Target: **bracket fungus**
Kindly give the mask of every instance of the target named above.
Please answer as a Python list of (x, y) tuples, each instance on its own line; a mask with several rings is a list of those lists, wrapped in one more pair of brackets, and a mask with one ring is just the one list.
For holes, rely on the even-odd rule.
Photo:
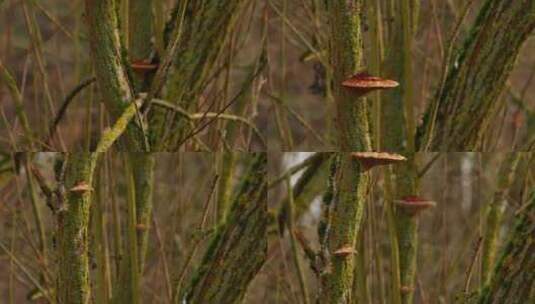
[(404, 161), (407, 159), (403, 156), (398, 154), (393, 153), (381, 152), (351, 152), (352, 157), (358, 161), (362, 165), (364, 172), (376, 166), (387, 165)]
[(147, 225), (139, 223), (135, 225), (135, 229), (139, 231), (143, 231), (148, 230), (148, 229)]
[(424, 210), (434, 206), (437, 204), (433, 201), (427, 200), (417, 196), (406, 196), (402, 198), (394, 201), (397, 207), (403, 210), (409, 214), (413, 216)]
[(81, 181), (71, 188), (70, 187), (69, 191), (75, 193), (80, 193), (82, 194), (89, 191), (93, 191), (92, 190), (91, 186), (86, 183), (85, 181)]
[(353, 254), (357, 254), (357, 251), (352, 247), (354, 246), (347, 245), (340, 248), (333, 252), (333, 255), (336, 256), (342, 257), (346, 257)]
[(131, 62), (131, 67), (134, 72), (142, 74), (154, 71), (158, 68), (158, 65), (156, 64), (151, 63), (145, 60), (139, 60)]
[(343, 81), (342, 86), (350, 90), (359, 96), (363, 96), (372, 91), (376, 90), (380, 90), (393, 88), (398, 87), (399, 83), (393, 80), (385, 79), (378, 77), (372, 76), (365, 72), (360, 72)]

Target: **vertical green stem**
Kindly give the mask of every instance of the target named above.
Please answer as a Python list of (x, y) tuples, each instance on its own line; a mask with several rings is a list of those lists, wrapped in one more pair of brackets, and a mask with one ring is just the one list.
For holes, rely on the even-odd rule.
[(29, 123), (23, 104), (23, 98), (17, 86), (16, 82), (8, 70), (0, 59), (0, 78), (7, 87), (9, 91), (15, 105), (15, 112), (18, 119), (19, 119), (29, 145), (30, 150), (33, 150), (34, 142), (34, 136), (29, 124)]
[(135, 304), (139, 303), (139, 275), (138, 252), (139, 252), (137, 236), (138, 231), (136, 222), (137, 222), (136, 188), (133, 172), (134, 168), (128, 162), (125, 157), (124, 165), (126, 169), (127, 187), (127, 240), (128, 256), (124, 259), (127, 264), (126, 271), (129, 278), (124, 289), (129, 290), (126, 297), (122, 298), (125, 302)]
[(414, 137), (415, 135), (414, 99), (413, 95), (412, 62), (411, 57), (413, 28), (411, 24), (412, 7), (409, 2), (413, 2), (417, 3), (419, 0), (416, 1), (412, 0), (402, 0), (402, 11), (403, 45), (402, 51), (403, 53), (403, 92), (404, 90), (403, 101), (405, 113), (405, 119), (407, 135), (407, 151), (414, 151), (415, 145)]
[(334, 86), (333, 90), (337, 111), (339, 150), (344, 151), (367, 151), (371, 148), (369, 132), (368, 117), (368, 107), (366, 101), (358, 98), (348, 90), (342, 87), (341, 83), (349, 77), (359, 71), (362, 54), (362, 41), (360, 24), (361, 20), (360, 17), (362, 6), (362, 0), (335, 0), (328, 3), (331, 28), (331, 63), (333, 70), (333, 80)]
[[(87, 24), (89, 31), (89, 44), (91, 48), (91, 53), (92, 61), (104, 102), (114, 120), (118, 119), (132, 103), (134, 94), (127, 71), (126, 60), (121, 39), (121, 34), (119, 30), (119, 22), (117, 14), (118, 9), (116, 1), (108, 0), (85, 0), (85, 7)], [(146, 146), (141, 128), (133, 122), (129, 122), (127, 129), (127, 135), (123, 143), (122, 149), (132, 151), (142, 151)]]
[[(155, 157), (153, 153), (129, 153), (129, 163), (132, 168), (135, 190), (137, 245), (138, 255), (137, 260), (140, 273), (143, 273), (145, 257), (147, 249), (149, 227), (151, 222), (154, 175)], [(128, 0), (128, 24), (127, 31), (130, 60), (137, 61), (148, 60), (151, 54), (152, 49), (152, 45), (151, 41), (153, 32), (152, 28), (153, 24), (153, 20), (152, 9), (153, 5), (152, 0)], [(142, 91), (147, 89), (148, 85), (146, 85), (147, 78), (147, 74), (136, 74), (134, 77), (134, 87), (136, 91)]]
[(337, 190), (335, 194), (334, 202), (328, 222), (327, 237), (326, 243), (327, 247), (326, 265), (321, 274), (321, 289), (319, 299), (320, 303), (352, 303), (353, 296), (352, 290), (355, 268), (355, 254), (339, 255), (334, 253), (343, 248), (349, 248), (356, 249), (357, 239), (361, 226), (363, 217), (364, 205), (370, 182), (369, 173), (362, 171), (361, 165), (348, 154), (344, 153), (341, 157), (340, 165), (336, 173), (335, 183)]
[(153, 193), (154, 175), (156, 155), (153, 153), (138, 152), (140, 153), (129, 153), (129, 161), (133, 171), (134, 184), (135, 188), (136, 220), (136, 224), (138, 251), (138, 263), (140, 273), (143, 272), (146, 253), (147, 251), (148, 238), (150, 227), (153, 204)]
[[(418, 228), (419, 218), (418, 214), (411, 214), (400, 208), (396, 208), (395, 220), (396, 222), (399, 253), (400, 289), (396, 292), (401, 292), (401, 303), (406, 304), (413, 303), (414, 291), (414, 283), (416, 271), (416, 263), (418, 244)], [(397, 167), (396, 174), (396, 199), (411, 195), (417, 195), (419, 191), (417, 171), (417, 156), (413, 155), (408, 157), (406, 162)]]
[(401, 296), (400, 292), (401, 288), (400, 269), (400, 263), (397, 226), (396, 223), (394, 203), (394, 195), (392, 171), (387, 168), (385, 170), (385, 207), (387, 218), (387, 224), (390, 243), (390, 256), (391, 278), (391, 302), (394, 304), (401, 304)]
[(308, 295), (305, 277), (299, 257), (296, 241), (294, 234), (294, 206), (293, 195), (289, 177), (286, 177), (286, 184), (288, 191), (288, 200), (286, 201), (289, 214), (288, 228), (289, 232), (292, 255), (296, 270), (300, 287), (301, 295), (304, 304), (310, 303)]
[(505, 207), (505, 199), (507, 191), (513, 180), (515, 170), (521, 155), (520, 153), (509, 153), (506, 158), (502, 163), (498, 173), (498, 177), (496, 189), (492, 200), (487, 208), (486, 225), (482, 246), (482, 256), (481, 263), (482, 281), (481, 279), (482, 286), (489, 283), (491, 278), (498, 246), (498, 236)]
[[(57, 294), (58, 302), (64, 304), (85, 304), (89, 302), (90, 295), (88, 245), (88, 234), (89, 212), (91, 201), (91, 188), (94, 168), (96, 163), (97, 153), (73, 153), (67, 155), (67, 165), (65, 181), (66, 197), (58, 212), (58, 269)], [(86, 185), (88, 190), (84, 191), (70, 191), (74, 186)]]
[[(130, 59), (135, 62), (138, 61), (148, 60), (151, 54), (152, 48), (151, 37), (152, 39), (153, 29), (152, 0), (128, 0), (128, 36), (128, 50)], [(136, 74), (134, 77), (134, 86), (137, 91), (141, 90), (146, 77), (144, 76), (147, 74)]]
[[(370, 73), (373, 75), (381, 75), (381, 63), (383, 59), (383, 36), (381, 20), (381, 8), (378, 0), (368, 0), (367, 3), (368, 7), (367, 12), (368, 19), (370, 20), (369, 38), (370, 42)], [(373, 104), (373, 135), (372, 140), (374, 151), (381, 151), (381, 93), (378, 91), (372, 94)]]
[(355, 265), (354, 269), (355, 275), (354, 273), (355, 278), (353, 283), (354, 303), (369, 303), (370, 299), (368, 291), (368, 279), (366, 267), (367, 262), (366, 247), (365, 230), (366, 229), (362, 228), (359, 233), (357, 243), (357, 253)]
[(47, 240), (45, 234), (45, 230), (42, 217), (41, 211), (39, 205), (39, 200), (38, 196), (31, 171), (29, 158), (32, 158), (31, 153), (28, 153), (25, 158), (25, 168), (27, 175), (28, 188), (30, 193), (30, 197), (32, 205), (32, 209), (35, 219), (35, 223), (38, 233), (40, 254), (44, 265), (47, 266)]
[(96, 196), (95, 204), (91, 211), (92, 213), (92, 219), (94, 235), (93, 248), (96, 259), (97, 269), (95, 279), (95, 301), (98, 303), (107, 304), (110, 297), (111, 291), (109, 260), (108, 249), (106, 235), (106, 229), (105, 212), (103, 196), (101, 184), (101, 174), (97, 175), (98, 180), (95, 184), (97, 185), (95, 196)]
[(126, 176), (127, 202), (126, 245), (125, 255), (122, 257), (119, 272), (119, 280), (117, 288), (114, 290), (113, 303), (139, 303), (139, 263), (138, 259), (139, 251), (137, 235), (139, 231), (137, 224), (136, 185), (134, 178), (134, 169), (133, 163), (128, 160), (129, 155), (123, 153)]
[(228, 209), (232, 186), (232, 180), (236, 158), (235, 152), (230, 151), (220, 152), (220, 169), (218, 185), (218, 201), (217, 199), (218, 215), (219, 219), (223, 219), (226, 217), (226, 213)]

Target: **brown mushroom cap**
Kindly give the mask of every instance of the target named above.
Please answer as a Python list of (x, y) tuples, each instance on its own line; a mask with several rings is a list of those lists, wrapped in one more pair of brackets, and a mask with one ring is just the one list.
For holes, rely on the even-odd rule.
[(344, 257), (348, 256), (352, 254), (356, 254), (358, 252), (352, 247), (354, 246), (347, 245), (340, 248), (333, 252), (333, 255), (337, 256)]
[(81, 181), (71, 188), (69, 190), (70, 192), (81, 193), (87, 192), (92, 190), (91, 186), (86, 183), (85, 181)]
[(407, 160), (404, 156), (397, 154), (393, 153), (381, 152), (351, 152), (352, 157), (359, 161), (365, 171), (375, 166), (386, 165), (403, 161)]
[(143, 231), (148, 229), (147, 225), (145, 225), (140, 223), (135, 225), (135, 229), (139, 231)]
[(416, 215), (421, 211), (435, 206), (437, 204), (433, 201), (427, 200), (417, 196), (406, 196), (398, 200), (393, 201), (395, 202), (396, 206), (404, 210), (412, 215)]
[(157, 64), (153, 64), (144, 60), (140, 60), (138, 61), (134, 61), (131, 63), (131, 67), (133, 71), (140, 73), (144, 73), (156, 70), (158, 67), (158, 65)]
[(371, 76), (365, 72), (361, 72), (354, 75), (342, 82), (342, 86), (352, 90), (359, 95), (364, 95), (370, 92), (375, 90), (388, 89), (396, 87), (400, 84), (393, 80), (384, 79), (379, 77)]

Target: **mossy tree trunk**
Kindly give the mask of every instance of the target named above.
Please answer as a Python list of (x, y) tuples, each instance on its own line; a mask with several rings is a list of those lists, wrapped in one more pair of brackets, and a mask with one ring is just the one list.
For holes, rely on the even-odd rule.
[[(417, 269), (418, 237), (419, 214), (411, 214), (401, 208), (395, 208), (395, 223), (396, 225), (399, 260), (400, 285), (399, 290), (392, 290), (400, 294), (401, 303), (406, 304), (413, 303), (415, 284), (415, 280)], [(396, 197), (393, 199), (399, 199), (408, 196), (417, 195), (419, 192), (419, 182), (417, 168), (417, 155), (410, 156), (406, 163), (400, 165), (395, 168), (396, 180), (395, 191)]]
[[(336, 164), (331, 174), (336, 189), (332, 202), (324, 201), (324, 210), (331, 210), (324, 213), (320, 231), (320, 236), (323, 248), (321, 255), (325, 264), (320, 275), (320, 285), (319, 302), (324, 303), (352, 303), (353, 299), (352, 291), (355, 269), (355, 254), (340, 255), (334, 253), (344, 248), (356, 251), (357, 237), (361, 228), (365, 201), (370, 181), (369, 174), (363, 171), (361, 165), (347, 153), (342, 153), (333, 160)], [(341, 85), (343, 81), (358, 72), (361, 67), (362, 47), (361, 25), (362, 1), (358, 0), (336, 0), (327, 2), (329, 20), (331, 29), (330, 58), (333, 77), (333, 93), (337, 114), (336, 121), (338, 129), (338, 150), (347, 152), (356, 151), (369, 151), (371, 147), (368, 119), (368, 106), (365, 99), (359, 97)]]
[(502, 163), (499, 170), (497, 184), (492, 200), (487, 207), (487, 213), (482, 248), (481, 268), (482, 276), (482, 285), (488, 284), (492, 276), (492, 270), (494, 269), (495, 259), (498, 250), (499, 232), (501, 228), (502, 219), (505, 208), (505, 202), (508, 188), (509, 188), (513, 181), (514, 174), (521, 155), (520, 153), (510, 153)]
[(387, 171), (385, 177), (393, 186), (390, 200), (386, 202), (394, 218), (389, 223), (392, 238), (396, 238), (391, 244), (399, 248), (392, 248), (392, 267), (399, 267), (392, 274), (392, 302), (397, 303), (413, 303), (414, 281), (416, 270), (416, 263), (418, 236), (418, 216), (414, 216), (394, 206), (394, 200), (407, 196), (418, 195), (418, 178), (417, 174), (418, 156), (415, 152), (414, 138), (415, 134), (413, 106), (414, 107), (412, 72), (412, 39), (416, 31), (420, 4), (420, 0), (403, 0), (401, 1), (391, 1), (393, 25), (390, 29), (390, 39), (388, 43), (385, 73), (387, 78), (396, 80), (400, 83), (399, 87), (385, 92), (385, 101), (382, 112), (383, 146), (385, 151), (395, 151), (403, 154), (408, 159), (405, 163), (395, 167), (393, 171)]
[[(147, 249), (148, 235), (153, 203), (152, 199), (153, 195), (154, 171), (156, 159), (154, 153), (129, 153), (129, 162), (132, 168), (135, 190), (136, 218), (139, 271), (143, 272), (145, 257)], [(144, 62), (150, 61), (152, 49), (153, 26), (153, 16), (152, 12), (153, 0), (129, 0), (128, 14), (128, 42), (129, 46), (128, 50), (130, 58), (135, 62), (141, 61)], [(133, 78), (134, 82), (133, 86), (136, 92), (148, 91), (151, 75), (146, 74), (136, 74)]]
[[(104, 103), (109, 110), (112, 118), (116, 120), (124, 113), (134, 100), (134, 91), (131, 84), (132, 80), (129, 74), (129, 64), (126, 57), (125, 47), (121, 39), (122, 35), (119, 28), (118, 12), (117, 1), (109, 0), (85, 0), (85, 6), (86, 18), (89, 31), (89, 41), (93, 65)], [(120, 140), (122, 149), (130, 151), (144, 151), (147, 147), (145, 145), (144, 135), (140, 126), (133, 121), (127, 125), (126, 137)]]
[(138, 153), (130, 153), (129, 156), (133, 172), (135, 191), (136, 215), (136, 224), (138, 251), (138, 268), (141, 274), (143, 272), (148, 244), (149, 229), (151, 225), (151, 221), (153, 202), (154, 170), (155, 170), (156, 157), (154, 153), (148, 153), (140, 152)]
[[(186, 15), (184, 20), (179, 49), (170, 74), (165, 85), (167, 90), (164, 95), (165, 99), (177, 104), (187, 110), (192, 109), (206, 86), (208, 79), (214, 75), (216, 61), (223, 51), (229, 36), (239, 17), (244, 12), (247, 5), (252, 0), (230, 0), (226, 1), (212, 0), (205, 1), (189, 1)], [(181, 142), (188, 126), (186, 122), (182, 117), (160, 111), (156, 111), (150, 118), (151, 127), (151, 138), (155, 145), (165, 150), (175, 150), (176, 146)], [(178, 18), (179, 4), (173, 14), (173, 19)], [(170, 26), (166, 32), (170, 33)], [(169, 24), (176, 23), (172, 20)], [(166, 35), (166, 41), (170, 38)]]
[(361, 24), (362, 0), (352, 0), (348, 1), (340, 0), (335, 0), (328, 3), (328, 11), (331, 30), (331, 47), (330, 51), (331, 65), (333, 72), (333, 93), (336, 105), (337, 113), (336, 121), (338, 128), (338, 149), (341, 151), (367, 151), (371, 148), (368, 120), (368, 106), (365, 98), (357, 98), (353, 92), (341, 86), (343, 81), (359, 71), (361, 67), (362, 47)]
[(525, 303), (532, 303), (535, 299), (534, 289), (535, 287), (535, 254), (535, 238), (533, 237), (535, 233), (535, 189), (532, 189), (531, 198), (527, 205), (520, 209), (515, 217), (514, 227), (508, 234), (508, 240), (500, 255), (489, 281), (486, 285), (481, 294), (478, 301), (479, 304), (485, 304), (498, 303), (502, 304)]
[(369, 189), (370, 180), (369, 173), (363, 171), (361, 165), (348, 153), (342, 153), (333, 159), (333, 164), (331, 175), (333, 186), (331, 195), (332, 199), (327, 198), (324, 202), (324, 210), (329, 212), (324, 212), (323, 218), (320, 228), (320, 239), (323, 248), (321, 254), (324, 265), (320, 275), (320, 286), (319, 303), (353, 303), (354, 297), (352, 293), (353, 289), (356, 255), (352, 253), (346, 254), (336, 254), (341, 250), (356, 251), (357, 239), (362, 225), (365, 202)]
[[(90, 294), (89, 273), (88, 236), (89, 213), (91, 201), (91, 188), (94, 168), (96, 163), (97, 153), (74, 153), (65, 155), (66, 169), (64, 185), (66, 194), (59, 200), (57, 220), (58, 263), (57, 299), (60, 304), (85, 304), (89, 302)], [(86, 186), (86, 191), (73, 191), (76, 186)]]
[(484, 138), (497, 111), (502, 103), (499, 99), (522, 45), (529, 35), (535, 28), (535, 2), (530, 0), (511, 1), (507, 0), (486, 0), (477, 18), (462, 46), (452, 54), (447, 63), (448, 69), (445, 80), (438, 90), (425, 115), (423, 124), (418, 131), (421, 150), (438, 151), (470, 151), (481, 150)]
[(267, 162), (267, 153), (255, 153), (249, 166), (235, 194), (226, 218), (216, 231), (210, 242), (199, 267), (193, 277), (185, 294), (175, 296), (175, 303), (205, 303), (210, 304), (239, 303), (243, 298), (249, 284), (266, 260), (267, 252), (267, 230), (269, 218), (267, 212), (267, 182), (266, 178)]
[(236, 153), (232, 151), (229, 151), (218, 154), (219, 160), (219, 175), (221, 176), (218, 182), (218, 198), (217, 203), (218, 209), (217, 214), (219, 219), (225, 218), (229, 205), (232, 186), (232, 179), (236, 163)]

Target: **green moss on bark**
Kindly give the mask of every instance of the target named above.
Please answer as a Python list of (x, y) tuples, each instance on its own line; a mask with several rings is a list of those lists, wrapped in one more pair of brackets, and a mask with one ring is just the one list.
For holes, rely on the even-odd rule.
[[(89, 31), (89, 42), (91, 50), (91, 55), (95, 72), (104, 102), (109, 110), (113, 119), (118, 119), (128, 108), (134, 100), (133, 92), (127, 71), (128, 69), (124, 64), (126, 60), (123, 53), (120, 36), (116, 1), (110, 0), (85, 0), (86, 18)], [(140, 128), (136, 126), (134, 122), (130, 122), (127, 127), (127, 138), (121, 141), (122, 148), (131, 151), (143, 151), (143, 135)]]
[[(417, 270), (418, 236), (419, 218), (420, 214), (411, 214), (400, 208), (395, 208), (396, 212), (395, 217), (399, 258), (400, 290), (394, 291), (401, 293), (401, 303), (408, 304), (413, 303), (414, 292), (415, 288), (414, 283)], [(417, 155), (408, 156), (407, 161), (395, 167), (396, 179), (396, 199), (419, 194), (419, 184), (417, 168)]]
[[(194, 106), (205, 87), (207, 80), (214, 72), (214, 65), (224, 48), (229, 35), (244, 8), (252, 0), (231, 0), (225, 1), (213, 0), (205, 1), (190, 1), (187, 9), (179, 48), (169, 77), (165, 84), (166, 90), (165, 99), (175, 102), (184, 109), (189, 110)], [(187, 126), (187, 121), (183, 117), (166, 114), (160, 110), (155, 110), (151, 118), (151, 123), (154, 127), (151, 136), (152, 142), (160, 142), (162, 134), (172, 150), (178, 147), (172, 147), (180, 142)], [(177, 18), (179, 8), (177, 7), (173, 18)], [(163, 134), (164, 128), (170, 128), (170, 132)], [(175, 24), (174, 19), (168, 24)], [(172, 31), (168, 28), (168, 32)]]
[(57, 299), (59, 303), (66, 304), (85, 304), (89, 302), (90, 294), (88, 252), (88, 231), (89, 213), (91, 201), (91, 190), (85, 191), (68, 191), (75, 186), (84, 184), (90, 187), (92, 184), (92, 178), (97, 156), (97, 153), (73, 153), (67, 155), (67, 167), (65, 181), (66, 194), (65, 201), (58, 212), (58, 278)]
[(498, 173), (498, 177), (497, 186), (492, 200), (488, 206), (487, 209), (486, 225), (483, 239), (481, 265), (482, 279), (482, 284), (488, 283), (492, 275), (492, 271), (494, 267), (496, 254), (498, 249), (498, 238), (504, 210), (505, 210), (505, 199), (507, 191), (513, 180), (514, 173), (520, 157), (521, 153), (510, 153), (503, 162)]
[(487, 0), (483, 6), (468, 36), (459, 50), (455, 52), (448, 63), (449, 70), (445, 80), (443, 89), (439, 89), (424, 117), (424, 123), (418, 130), (421, 149), (435, 151), (474, 151), (482, 148), (482, 141), (501, 103), (498, 98), (513, 67), (517, 56), (524, 42), (535, 27), (535, 1), (525, 0), (514, 1), (506, 0)]
[(319, 297), (319, 303), (353, 303), (352, 287), (353, 285), (355, 261), (356, 254), (340, 255), (334, 254), (337, 250), (348, 247), (356, 249), (357, 237), (361, 227), (362, 222), (366, 196), (368, 192), (370, 180), (369, 173), (363, 171), (359, 162), (353, 159), (349, 153), (341, 155), (340, 165), (336, 173), (335, 182), (336, 191), (330, 217), (328, 221), (327, 238), (326, 242), (327, 248), (326, 264), (321, 275), (321, 289)]
[(265, 261), (267, 253), (267, 228), (269, 220), (267, 209), (267, 183), (266, 179), (267, 159), (266, 153), (256, 153), (253, 157), (252, 163), (246, 172), (236, 193), (226, 219), (217, 230), (208, 247), (200, 265), (193, 278), (185, 294), (176, 299), (175, 303), (212, 303), (216, 304), (233, 303), (240, 303), (251, 281)]
[(333, 93), (335, 100), (337, 112), (338, 140), (339, 151), (365, 151), (369, 150), (371, 146), (369, 133), (368, 116), (368, 105), (364, 98), (359, 98), (352, 92), (341, 85), (343, 81), (359, 71), (362, 54), (362, 42), (360, 22), (360, 17), (362, 6), (362, 1), (358, 0), (334, 0), (329, 3), (329, 18), (331, 29), (331, 46), (330, 55), (333, 72)]
[(483, 290), (478, 301), (479, 304), (509, 304), (532, 303), (535, 299), (535, 253), (535, 240), (534, 236), (535, 232), (535, 189), (532, 189), (530, 201), (519, 213), (515, 218), (514, 228), (508, 233), (508, 242), (502, 251), (501, 255), (494, 268), (492, 277), (489, 282)]
[(150, 228), (153, 203), (153, 191), (154, 175), (155, 157), (154, 153), (143, 153), (130, 153), (131, 165), (132, 166), (135, 189), (136, 217), (138, 252), (138, 261), (140, 274), (143, 272), (147, 250), (148, 239)]

